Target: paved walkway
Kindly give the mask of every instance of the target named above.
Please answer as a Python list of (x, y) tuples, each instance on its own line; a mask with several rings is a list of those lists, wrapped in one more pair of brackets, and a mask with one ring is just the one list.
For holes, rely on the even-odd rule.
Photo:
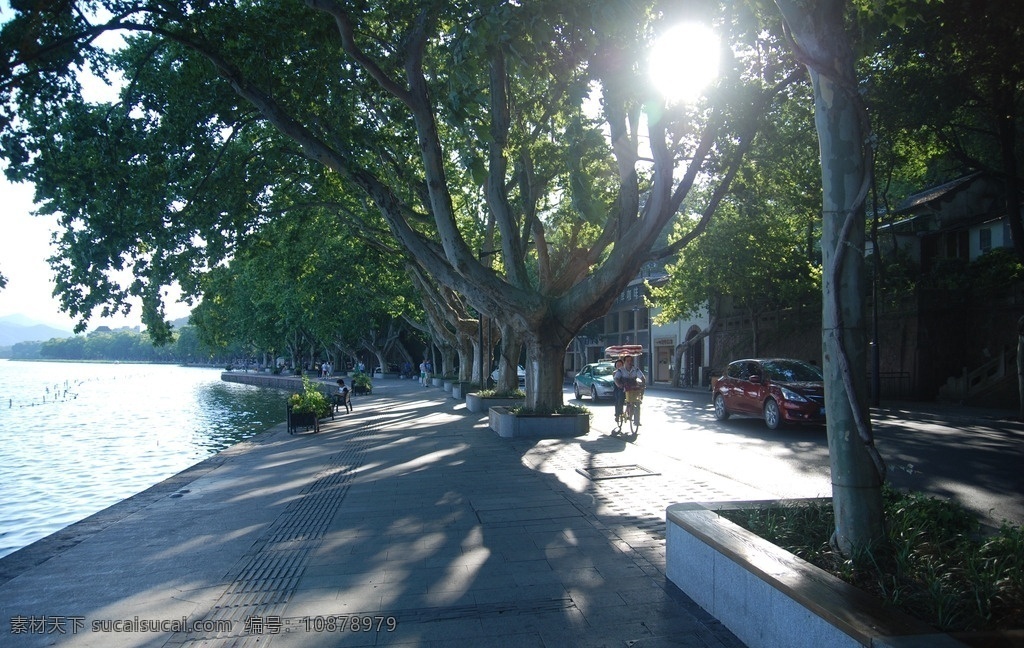
[(669, 462), (634, 445), (595, 432), (580, 439), (532, 442), (502, 440), (487, 428), (486, 416), (473, 414), (438, 388), (422, 388), (414, 381), (380, 381), (373, 396), (355, 398), (355, 411), (323, 426), (319, 434), (288, 435), (284, 425), (231, 448), (154, 487), (0, 560), (0, 646), (403, 646), (656, 646), (735, 647), (743, 644), (665, 579), (664, 508), (685, 500), (750, 499), (766, 495), (717, 476)]

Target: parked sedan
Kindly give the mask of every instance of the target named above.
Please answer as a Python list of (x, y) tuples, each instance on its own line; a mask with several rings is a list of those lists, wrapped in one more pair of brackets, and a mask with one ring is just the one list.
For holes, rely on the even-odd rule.
[(712, 381), (712, 388), (714, 411), (717, 420), (724, 421), (732, 414), (762, 417), (769, 429), (776, 429), (781, 423), (822, 423), (825, 418), (823, 375), (818, 367), (798, 360), (786, 359), (745, 359), (731, 362), (722, 376)]
[(600, 362), (585, 365), (574, 378), (573, 383), (575, 396), (577, 400), (581, 399), (583, 394), (589, 394), (594, 401), (600, 398), (612, 398), (614, 394), (614, 387), (613, 376), (615, 369), (613, 362)]
[[(525, 386), (525, 368), (521, 365), (517, 367), (517, 374), (519, 386), (521, 387)], [(497, 383), (499, 376), (499, 369), (495, 368), (491, 374), (491, 380)]]

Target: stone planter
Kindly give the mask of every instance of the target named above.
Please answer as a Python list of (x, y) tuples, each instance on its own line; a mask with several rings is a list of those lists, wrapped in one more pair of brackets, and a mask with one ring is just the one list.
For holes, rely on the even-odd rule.
[(452, 390), (452, 398), (461, 400), (465, 400), (468, 394), (475, 390), (476, 388), (475, 384), (470, 382), (459, 382), (457, 381), (453, 383)]
[(445, 392), (451, 393), (453, 389), (455, 382), (454, 380), (446, 379), (443, 382), (442, 387)]
[(431, 380), (431, 385), (435, 387), (442, 387), (444, 382), (442, 378), (438, 377), (432, 377)]
[(520, 398), (508, 398), (504, 397), (500, 398), (493, 397), (487, 398), (480, 397), (477, 392), (471, 392), (465, 395), (467, 408), (470, 412), (479, 413), (486, 413), (492, 407), (511, 407), (523, 404), (524, 399)]
[(743, 506), (766, 506), (775, 502), (686, 503), (669, 506), (667, 512), (666, 545), (666, 576), (710, 614), (719, 620), (750, 648), (781, 646), (796, 648), (879, 646), (963, 646), (960, 642), (903, 613), (887, 608), (871, 596), (718, 515), (711, 507), (721, 510)]
[(489, 409), (489, 427), (503, 438), (554, 438), (575, 437), (585, 435), (589, 432), (590, 414), (563, 415), (559, 414), (547, 415), (517, 415), (509, 412), (510, 407), (496, 406)]

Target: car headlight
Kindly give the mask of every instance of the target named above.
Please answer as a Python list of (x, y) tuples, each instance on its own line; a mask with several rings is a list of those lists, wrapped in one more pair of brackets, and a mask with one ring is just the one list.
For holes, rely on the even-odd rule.
[(790, 401), (797, 402), (811, 402), (801, 395), (785, 387), (780, 388), (782, 394), (785, 399)]

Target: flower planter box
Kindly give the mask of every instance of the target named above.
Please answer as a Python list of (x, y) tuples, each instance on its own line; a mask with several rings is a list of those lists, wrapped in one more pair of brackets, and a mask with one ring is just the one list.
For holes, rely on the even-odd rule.
[(875, 598), (720, 516), (713, 509), (771, 505), (777, 502), (733, 502), (729, 503), (686, 503), (669, 506), (667, 510), (666, 547), (666, 576), (692, 599), (729, 629), (750, 648), (781, 646), (796, 648), (879, 646), (963, 646), (960, 642), (903, 613), (884, 607)]
[(442, 378), (438, 377), (432, 377), (431, 380), (431, 385), (435, 387), (442, 387), (444, 382)]
[(485, 398), (481, 397), (475, 392), (471, 392), (465, 395), (467, 408), (470, 412), (479, 413), (486, 413), (492, 407), (499, 406), (511, 407), (523, 404), (524, 399), (520, 398), (508, 398), (504, 397), (500, 398), (492, 397)]
[(319, 432), (319, 419), (314, 412), (295, 412), (289, 407), (287, 411), (287, 428), (289, 434), (295, 434), (299, 428), (312, 429), (314, 433)]
[(564, 415), (560, 414), (544, 415), (518, 415), (510, 413), (509, 407), (501, 406), (489, 407), (489, 427), (503, 438), (554, 438), (575, 437), (585, 435), (589, 432), (590, 414)]
[(442, 387), (445, 392), (451, 393), (453, 389), (455, 381), (446, 379), (443, 382)]
[(452, 390), (452, 398), (461, 400), (465, 400), (468, 394), (477, 388), (474, 383), (468, 382), (461, 382), (457, 381), (453, 383)]

